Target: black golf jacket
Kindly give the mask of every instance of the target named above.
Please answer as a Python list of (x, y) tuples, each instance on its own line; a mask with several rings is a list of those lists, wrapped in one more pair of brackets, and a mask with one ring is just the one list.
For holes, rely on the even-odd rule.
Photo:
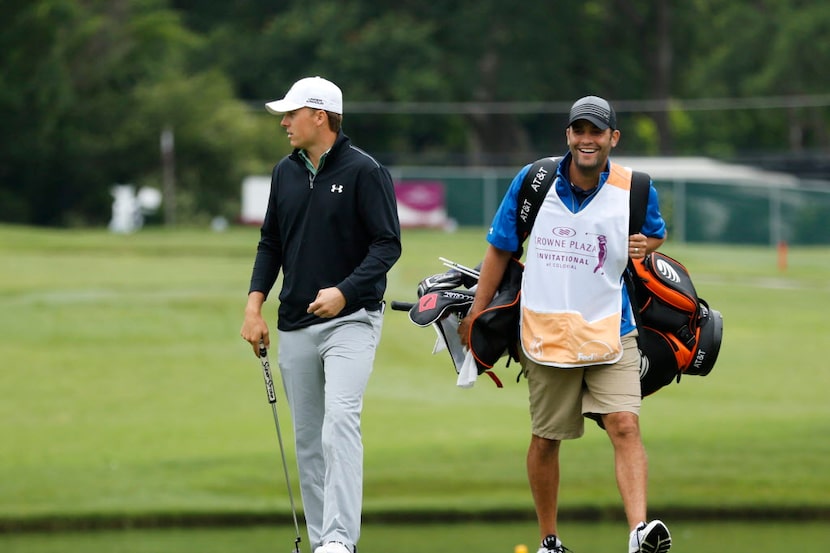
[(347, 303), (340, 316), (348, 315), (362, 308), (376, 310), (380, 308), (387, 282), (386, 274), (401, 255), (400, 229), (393, 183), (389, 171), (365, 152), (351, 144), (350, 139), (341, 131), (316, 176), (310, 172), (296, 150), (277, 164), (272, 173), (270, 196), (258, 246), (249, 291), (262, 291), (267, 297), (281, 269), (284, 275), (279, 296), (278, 325), (279, 330), (297, 330), (326, 320), (305, 312), (320, 289), (335, 286), (343, 293)]

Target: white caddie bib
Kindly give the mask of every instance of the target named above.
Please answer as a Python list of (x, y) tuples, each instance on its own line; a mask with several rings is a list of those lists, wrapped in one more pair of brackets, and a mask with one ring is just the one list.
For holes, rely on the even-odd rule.
[(621, 277), (628, 261), (629, 202), (631, 183), (631, 169), (611, 163), (609, 177), (588, 205), (577, 213), (572, 212), (563, 204), (553, 185), (541, 206), (528, 240), (521, 294), (521, 342), (525, 355), (536, 363), (566, 368), (615, 363), (623, 356), (620, 335), (622, 300)]

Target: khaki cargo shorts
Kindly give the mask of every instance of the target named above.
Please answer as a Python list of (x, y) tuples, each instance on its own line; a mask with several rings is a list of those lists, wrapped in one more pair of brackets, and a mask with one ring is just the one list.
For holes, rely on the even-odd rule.
[(584, 417), (597, 418), (601, 415), (617, 412), (631, 412), (639, 415), (641, 403), (640, 370), (640, 359), (636, 339), (636, 331), (622, 337), (623, 357), (615, 364), (566, 369), (537, 364), (521, 355), (521, 363), (528, 381), (532, 434), (548, 439), (561, 440), (578, 438), (584, 434)]

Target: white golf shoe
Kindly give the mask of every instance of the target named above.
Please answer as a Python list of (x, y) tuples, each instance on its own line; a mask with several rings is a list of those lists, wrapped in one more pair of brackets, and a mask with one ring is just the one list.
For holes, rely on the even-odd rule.
[(672, 543), (670, 533), (666, 525), (661, 520), (654, 520), (648, 523), (642, 522), (630, 533), (629, 548), (629, 553), (667, 553), (670, 549)]

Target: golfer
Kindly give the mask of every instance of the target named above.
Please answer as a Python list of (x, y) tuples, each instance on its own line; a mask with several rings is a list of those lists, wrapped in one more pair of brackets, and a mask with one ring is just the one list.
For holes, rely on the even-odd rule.
[(400, 230), (393, 184), (389, 172), (371, 156), (355, 146), (341, 129), (343, 110), (341, 89), (321, 76), (298, 80), (282, 99), (265, 104), (268, 111), (281, 117), (281, 124), (294, 151), (277, 164), (272, 172), (270, 195), (256, 254), (241, 334), (252, 346), (257, 357), (260, 339), (269, 347), (271, 335), (261, 311), (281, 269), (283, 277), (278, 310), (278, 364), (292, 417), (302, 498), (309, 541), (315, 553), (355, 553), (360, 534), (363, 479), (363, 450), (361, 430), (363, 399), (381, 334), (387, 273), (401, 255)]

